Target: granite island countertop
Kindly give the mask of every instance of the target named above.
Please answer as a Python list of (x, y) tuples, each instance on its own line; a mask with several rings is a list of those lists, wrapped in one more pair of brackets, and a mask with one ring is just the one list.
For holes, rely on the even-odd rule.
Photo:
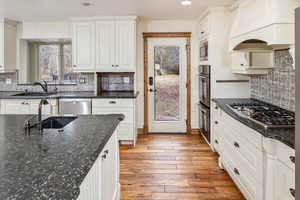
[(271, 138), (279, 141), (285, 144), (294, 149), (295, 149), (295, 128), (275, 128), (265, 129), (263, 126), (248, 119), (240, 116), (238, 115), (229, 108), (228, 108), (227, 104), (238, 103), (250, 103), (257, 102), (257, 100), (253, 99), (220, 99), (217, 98), (212, 100), (213, 101), (225, 112), (232, 117), (247, 126), (253, 129), (264, 136), (265, 137)]
[(11, 200), (22, 200), (26, 199), (39, 200), (72, 200), (77, 198), (79, 194), (79, 187), (85, 177), (88, 173), (98, 156), (124, 116), (122, 115), (110, 115), (78, 116), (78, 118), (63, 128), (65, 130), (61, 133), (53, 129), (44, 130), (43, 135), (40, 135), (38, 129), (33, 129), (27, 135), (23, 127), (24, 121), (33, 115), (0, 115), (0, 193), (0, 199)]
[(139, 92), (103, 92), (99, 94), (95, 94), (94, 92), (60, 92), (46, 96), (13, 96), (21, 93), (25, 93), (20, 91), (21, 92), (0, 92), (0, 99), (52, 99), (71, 98), (112, 98), (131, 99), (136, 99), (139, 94)]

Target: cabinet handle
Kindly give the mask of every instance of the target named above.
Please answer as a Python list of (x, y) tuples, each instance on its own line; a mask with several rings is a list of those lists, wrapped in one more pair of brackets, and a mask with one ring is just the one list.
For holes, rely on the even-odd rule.
[(236, 168), (234, 168), (234, 173), (238, 175), (240, 175), (239, 170)]
[(218, 140), (215, 140), (215, 143), (218, 144), (219, 144)]
[(109, 150), (105, 150), (104, 153), (107, 154), (109, 153)]
[(218, 107), (216, 105), (215, 109), (218, 110)]
[(290, 190), (290, 194), (294, 197), (295, 197), (295, 189), (291, 188), (288, 190)]
[(78, 66), (74, 65), (72, 66), (75, 68)]
[(109, 104), (116, 104), (116, 101), (109, 101)]
[(116, 67), (119, 67), (119, 65), (116, 65)]
[(239, 143), (235, 142), (234, 141), (234, 145), (236, 148), (240, 148), (240, 147)]
[(107, 155), (105, 154), (103, 155), (102, 156), (102, 160), (105, 160), (107, 157)]
[(0, 64), (0, 68), (3, 68), (2, 64), (1, 66)]
[(112, 65), (112, 67), (115, 67), (115, 65)]
[(215, 121), (216, 126), (218, 123), (218, 121)]
[(244, 64), (239, 64), (242, 66), (244, 66)]
[(291, 156), (289, 157), (291, 161), (291, 162), (295, 164), (295, 156)]
[(201, 34), (204, 34), (204, 31), (202, 31)]

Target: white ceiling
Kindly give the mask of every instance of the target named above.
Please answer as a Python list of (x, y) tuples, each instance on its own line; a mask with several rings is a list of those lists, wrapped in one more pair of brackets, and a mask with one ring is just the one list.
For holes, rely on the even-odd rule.
[[(151, 19), (193, 19), (199, 17), (204, 9), (208, 6), (218, 6), (229, 5), (236, 0), (192, 0), (193, 2), (191, 6), (187, 6), (185, 7), (180, 4), (181, 0), (0, 0), (0, 16), (16, 20), (43, 21), (64, 20), (72, 17), (110, 15), (135, 15)], [(85, 1), (93, 3), (95, 5), (88, 7), (84, 7), (80, 4)]]

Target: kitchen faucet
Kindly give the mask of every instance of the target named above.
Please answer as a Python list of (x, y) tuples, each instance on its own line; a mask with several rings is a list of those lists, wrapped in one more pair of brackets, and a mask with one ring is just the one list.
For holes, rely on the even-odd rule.
[(39, 86), (37, 85), (41, 86), (41, 87), (45, 93), (48, 93), (48, 85), (46, 81), (41, 81), (44, 83), (38, 82), (33, 83), (33, 86)]
[(46, 99), (42, 99), (39, 104), (38, 114), (38, 118), (39, 130), (42, 130), (42, 109), (43, 105), (48, 105), (49, 103)]

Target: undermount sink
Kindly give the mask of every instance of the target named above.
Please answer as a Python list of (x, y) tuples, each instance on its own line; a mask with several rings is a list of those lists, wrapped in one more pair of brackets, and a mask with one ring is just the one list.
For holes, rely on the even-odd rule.
[(47, 93), (33, 92), (27, 92), (25, 93), (21, 93), (13, 95), (11, 96), (22, 96), (26, 97), (27, 96), (32, 96), (30, 97), (35, 96), (49, 96), (54, 94), (56, 93)]
[(56, 116), (54, 117), (50, 117), (42, 121), (42, 128), (45, 129), (61, 129), (63, 128), (70, 123), (76, 119), (77, 119), (77, 116)]

